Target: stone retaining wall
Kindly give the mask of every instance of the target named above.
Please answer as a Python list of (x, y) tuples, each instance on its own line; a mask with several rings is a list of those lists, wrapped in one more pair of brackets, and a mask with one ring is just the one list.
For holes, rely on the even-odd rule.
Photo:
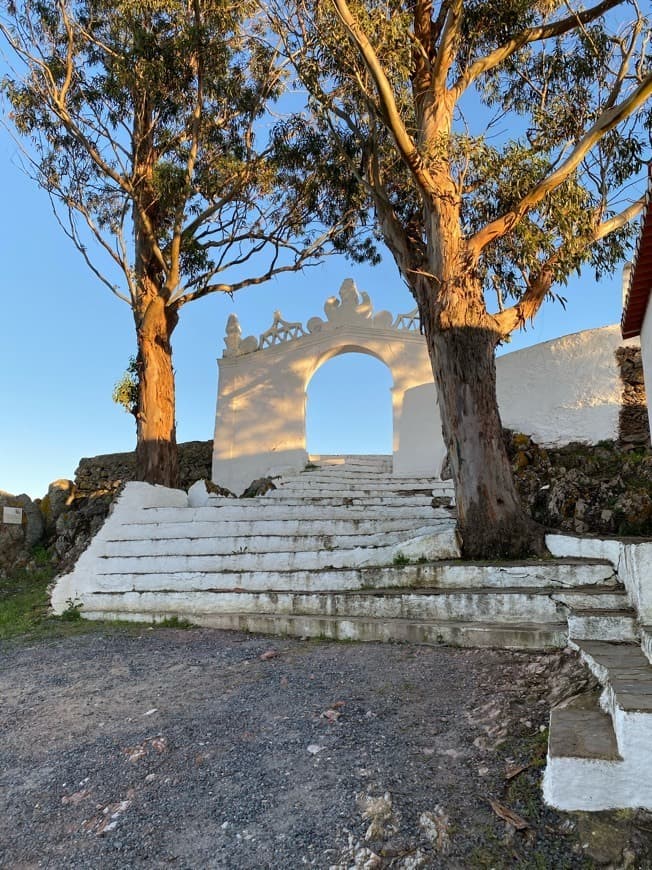
[[(123, 483), (135, 479), (135, 452), (126, 452), (101, 455), (89, 458), (82, 458), (75, 473), (75, 483), (79, 493), (96, 493), (103, 490), (115, 490)], [(193, 441), (179, 444), (180, 488), (187, 490), (196, 481), (202, 479), (210, 479), (213, 443), (212, 441)]]

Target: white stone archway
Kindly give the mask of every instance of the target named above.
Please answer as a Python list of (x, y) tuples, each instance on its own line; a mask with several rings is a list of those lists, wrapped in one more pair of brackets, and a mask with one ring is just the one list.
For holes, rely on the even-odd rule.
[(366, 353), (383, 362), (390, 369), (392, 380), (394, 473), (437, 472), (436, 460), (444, 454), (437, 422), (428, 421), (429, 437), (439, 442), (431, 445), (429, 468), (417, 469), (407, 451), (400, 449), (405, 392), (434, 381), (424, 340), (418, 330), (417, 311), (395, 317), (388, 311), (374, 312), (369, 295), (358, 293), (354, 282), (348, 278), (341, 286), (339, 297), (330, 297), (324, 305), (325, 319), (313, 317), (306, 324), (286, 322), (277, 311), (272, 326), (258, 338), (252, 336), (243, 339), (237, 318), (232, 314), (227, 325), (224, 355), (219, 361), (219, 379), (213, 462), (213, 480), (237, 493), (258, 477), (303, 468), (308, 460), (305, 419), (307, 386), (315, 372), (329, 359), (346, 352)]

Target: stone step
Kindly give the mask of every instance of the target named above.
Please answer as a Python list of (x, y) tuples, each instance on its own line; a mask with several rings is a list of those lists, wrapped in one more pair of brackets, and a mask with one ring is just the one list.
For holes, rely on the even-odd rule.
[(315, 481), (320, 482), (339, 482), (346, 485), (350, 484), (363, 485), (369, 483), (375, 485), (386, 485), (390, 487), (394, 484), (405, 486), (434, 486), (452, 491), (454, 487), (452, 481), (444, 481), (435, 476), (399, 476), (389, 473), (372, 473), (335, 467), (331, 469), (318, 469), (300, 472), (295, 475), (281, 475), (273, 480), (282, 484), (292, 481), (301, 482)]
[[(267, 494), (262, 498), (290, 506), (299, 506), (308, 505), (338, 507), (349, 506), (402, 507), (406, 506), (431, 507), (433, 498), (432, 494), (403, 496), (388, 493), (369, 496), (360, 496), (356, 493), (348, 496), (342, 493), (331, 496), (294, 492), (282, 492), (278, 490)], [(210, 507), (212, 499), (209, 495), (208, 501)]]
[(459, 552), (454, 530), (420, 536), (387, 545), (353, 547), (348, 549), (323, 549), (315, 551), (239, 552), (226, 555), (165, 554), (160, 556), (142, 554), (132, 545), (132, 555), (115, 556), (103, 551), (101, 558), (109, 567), (98, 566), (101, 573), (157, 573), (163, 571), (171, 572), (262, 571), (320, 570), (324, 568), (342, 568), (369, 565), (390, 565), (408, 545), (418, 549), (417, 557), (429, 560), (438, 558), (447, 559), (454, 558)]
[(602, 700), (603, 706), (614, 717), (619, 746), (623, 753), (616, 714), (645, 714), (650, 728), (650, 752), (652, 753), (652, 697), (652, 667), (637, 643), (629, 643), (585, 640), (575, 640), (574, 644), (579, 649), (581, 657), (604, 687)]
[(450, 519), (450, 513), (441, 508), (416, 505), (358, 505), (326, 506), (314, 504), (287, 505), (263, 498), (241, 499), (217, 498), (206, 507), (156, 507), (121, 512), (121, 524), (140, 523), (192, 523), (206, 521), (277, 519), (320, 520), (328, 523), (339, 520), (412, 518), (419, 520)]
[[(308, 552), (340, 550), (344, 551), (356, 548), (386, 546), (400, 543), (406, 539), (406, 529), (370, 534), (355, 533), (339, 535), (325, 534), (281, 534), (273, 535), (255, 534), (238, 536), (228, 535), (228, 530), (220, 529), (221, 535), (194, 537), (171, 537), (165, 534), (158, 538), (126, 539), (108, 540), (104, 549), (105, 556), (132, 556), (137, 543), (138, 554), (142, 556), (221, 555), (237, 555), (245, 553), (259, 553)], [(418, 529), (410, 529), (407, 534), (411, 537), (431, 534), (433, 528), (425, 526)]]
[(172, 590), (197, 589), (232, 590), (236, 587), (249, 592), (264, 592), (290, 590), (298, 592), (359, 590), (364, 589), (431, 587), (450, 589), (478, 586), (500, 589), (504, 587), (545, 587), (590, 586), (613, 589), (612, 575), (606, 572), (604, 565), (549, 564), (528, 566), (528, 571), (524, 572), (522, 566), (502, 566), (498, 568), (482, 565), (461, 564), (453, 561), (413, 565), (352, 568), (315, 571), (280, 571), (274, 572), (216, 571), (205, 574), (193, 572), (158, 572), (149, 579), (140, 574), (109, 575), (103, 580), (98, 579), (100, 575), (95, 571), (99, 584), (98, 588), (105, 590), (159, 589), (163, 588)]
[(545, 802), (563, 811), (610, 809), (610, 785), (618, 781), (624, 765), (619, 751), (611, 717), (600, 708), (599, 693), (593, 692), (570, 699), (551, 710), (547, 762), (543, 780), (543, 794)]
[[(553, 748), (564, 746), (563, 731), (558, 740), (553, 734), (556, 719), (551, 717), (551, 748), (544, 777), (544, 797), (551, 805), (564, 810), (599, 810), (643, 807), (652, 810), (652, 778), (647, 774), (652, 764), (652, 667), (637, 643), (630, 643), (576, 639), (570, 642), (579, 650), (582, 659), (603, 686), (599, 707), (610, 716), (618, 754), (622, 760), (588, 758), (583, 754)], [(603, 740), (605, 726), (603, 721), (600, 726)], [(584, 737), (584, 743), (591, 740), (590, 733)], [(576, 719), (575, 728), (583, 727)], [(589, 729), (596, 718), (586, 724)], [(562, 713), (562, 724), (566, 721)]]
[(399, 590), (383, 589), (336, 592), (331, 591), (302, 593), (291, 590), (270, 592), (251, 592), (240, 588), (222, 591), (206, 587), (204, 580), (200, 586), (187, 586), (176, 592), (167, 585), (162, 585), (153, 571), (148, 571), (137, 591), (120, 591), (117, 583), (99, 574), (98, 583), (103, 582), (112, 592), (98, 591), (88, 598), (82, 598), (83, 606), (95, 610), (115, 607), (116, 594), (120, 592), (121, 606), (131, 611), (138, 609), (151, 613), (167, 608), (177, 609), (186, 605), (192, 614), (229, 612), (273, 614), (281, 618), (289, 615), (353, 617), (358, 618), (488, 622), (503, 623), (530, 621), (557, 624), (562, 620), (568, 607), (583, 607), (591, 598), (608, 604), (614, 595), (596, 589), (568, 590), (551, 595), (549, 590), (515, 589), (492, 590), (464, 589), (444, 590), (422, 589)]
[(573, 640), (589, 640), (637, 642), (639, 635), (638, 626), (635, 612), (632, 608), (610, 609), (591, 608), (575, 611), (568, 616), (569, 638)]
[(368, 496), (375, 497), (389, 495), (408, 497), (414, 496), (440, 494), (453, 495), (452, 489), (427, 483), (387, 483), (368, 481), (349, 484), (345, 481), (333, 480), (318, 480), (311, 477), (310, 479), (293, 480), (285, 482), (276, 482), (276, 489), (270, 490), (263, 497), (279, 497), (291, 492), (308, 494), (313, 493), (321, 494), (332, 497), (355, 495), (360, 498)]
[(392, 470), (393, 465), (393, 459), (391, 454), (316, 454), (314, 455), (309, 455), (308, 461), (313, 464), (320, 465), (345, 465), (349, 467), (361, 467), (380, 468)]
[(652, 626), (648, 625), (640, 625), (641, 646), (642, 650), (648, 661), (652, 664)]
[(423, 518), (401, 517), (394, 519), (344, 519), (328, 522), (322, 519), (269, 519), (243, 520), (233, 519), (187, 522), (135, 522), (115, 525), (101, 532), (101, 537), (106, 540), (155, 540), (167, 538), (197, 540), (204, 538), (243, 538), (276, 536), (291, 539), (301, 535), (312, 536), (323, 539), (333, 535), (342, 537), (384, 535), (396, 532), (407, 538), (420, 533), (424, 528), (429, 532), (454, 528), (454, 520), (446, 513), (443, 517), (439, 515), (424, 522)]
[[(531, 622), (501, 624), (446, 621), (386, 619), (294, 615), (278, 616), (274, 614), (208, 612), (192, 616), (192, 622), (202, 626), (283, 636), (369, 642), (404, 642), (424, 644), (449, 644), (462, 647), (535, 650), (564, 648), (567, 636), (565, 622), (543, 625)], [(92, 610), (90, 601), (84, 612), (85, 619), (117, 619), (139, 621), (161, 620), (173, 617), (186, 618), (186, 611), (167, 606), (153, 614), (144, 614), (139, 608), (132, 611), (103, 609)]]

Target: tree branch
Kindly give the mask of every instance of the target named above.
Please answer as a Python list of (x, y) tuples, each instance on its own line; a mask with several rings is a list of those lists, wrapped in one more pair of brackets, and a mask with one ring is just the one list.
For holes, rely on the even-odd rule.
[[(512, 306), (493, 316), (493, 320), (498, 330), (502, 336), (506, 337), (518, 328), (523, 328), (528, 320), (532, 321), (540, 308), (552, 285), (554, 277), (553, 267), (555, 263), (572, 243), (570, 242), (558, 249), (542, 266), (534, 277), (528, 282), (528, 286), (522, 298), (516, 305)], [(641, 197), (617, 215), (599, 224), (585, 244), (586, 248), (618, 229), (623, 227), (641, 213), (645, 205), (646, 197)]]
[(483, 249), (494, 240), (503, 236), (521, 221), (523, 217), (550, 193), (558, 187), (573, 173), (590, 150), (603, 136), (636, 111), (652, 94), (652, 73), (650, 73), (622, 103), (602, 113), (595, 123), (573, 149), (570, 154), (557, 169), (532, 188), (516, 207), (506, 214), (492, 221), (474, 235), (468, 242), (469, 251), (476, 262)]
[(528, 28), (483, 58), (474, 62), (457, 80), (452, 89), (456, 101), (460, 98), (461, 94), (481, 75), (493, 69), (525, 45), (532, 42), (545, 40), (562, 35), (572, 30), (581, 24), (589, 23), (616, 6), (623, 4), (627, 0), (602, 0), (602, 2), (591, 8), (572, 15), (553, 23), (533, 28)]
[(349, 36), (361, 55), (375, 85), (385, 122), (395, 141), (399, 152), (421, 190), (430, 197), (436, 195), (437, 190), (429, 173), (425, 167), (414, 142), (403, 123), (389, 82), (374, 49), (351, 12), (345, 0), (332, 0), (337, 13)]

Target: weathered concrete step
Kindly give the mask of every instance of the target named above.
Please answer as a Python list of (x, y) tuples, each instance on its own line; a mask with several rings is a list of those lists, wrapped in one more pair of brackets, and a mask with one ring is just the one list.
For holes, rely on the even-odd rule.
[(624, 608), (619, 609), (581, 608), (576, 609), (568, 616), (569, 636), (572, 640), (593, 640), (623, 642), (637, 642), (639, 636), (635, 611), (630, 607)]
[(299, 482), (308, 483), (313, 481), (320, 482), (339, 482), (344, 485), (357, 484), (364, 486), (367, 482), (374, 486), (382, 485), (391, 488), (393, 484), (409, 487), (413, 485), (419, 487), (428, 486), (454, 490), (452, 481), (444, 481), (435, 476), (399, 476), (383, 473), (367, 473), (344, 468), (340, 469), (324, 469), (301, 472), (295, 475), (280, 476), (274, 480), (277, 485), (292, 482)]
[(393, 466), (393, 458), (391, 454), (315, 454), (308, 457), (309, 463), (320, 465), (346, 465), (350, 467), (365, 467), (389, 469), (391, 470)]
[[(573, 641), (578, 648), (582, 658), (605, 688), (603, 702), (614, 717), (617, 708), (627, 714), (641, 713), (646, 714), (645, 721), (649, 720), (650, 738), (652, 738), (652, 711), (652, 667), (637, 643), (625, 643), (589, 640)], [(617, 720), (615, 721), (616, 732), (622, 752)], [(652, 752), (652, 741), (649, 750)]]
[[(175, 590), (198, 589), (233, 590), (236, 586), (243, 591), (260, 592), (291, 590), (296, 592), (337, 591), (390, 588), (394, 589), (424, 587), (447, 589), (477, 587), (500, 590), (505, 587), (546, 587), (550, 590), (569, 587), (590, 586), (613, 590), (610, 575), (605, 574), (603, 565), (587, 566), (559, 563), (532, 567), (532, 574), (523, 574), (521, 566), (495, 568), (483, 565), (473, 565), (442, 561), (433, 563), (412, 565), (293, 571), (258, 572), (214, 570), (210, 572), (171, 572), (166, 569), (150, 576), (139, 574), (110, 574), (103, 579), (97, 574), (98, 587), (107, 590), (158, 589), (162, 588)], [(545, 573), (539, 573), (539, 568), (545, 568)]]
[[(600, 699), (600, 708), (610, 715), (618, 753), (622, 760), (586, 757), (587, 753), (575, 753), (554, 747), (555, 721), (551, 719), (551, 749), (544, 777), (544, 799), (551, 805), (564, 810), (584, 810), (593, 811), (619, 808), (652, 807), (652, 779), (648, 774), (652, 760), (652, 668), (637, 644), (589, 640), (575, 640), (570, 643), (578, 648), (582, 658), (604, 687)], [(584, 724), (578, 721), (568, 723), (569, 728), (587, 729), (582, 740), (588, 746), (595, 743), (613, 749), (611, 738), (606, 734), (604, 720), (597, 721), (597, 717)], [(594, 726), (601, 729), (594, 738), (589, 729)]]
[(276, 488), (269, 491), (265, 497), (281, 494), (285, 492), (318, 492), (326, 494), (345, 495), (353, 495), (354, 492), (360, 495), (381, 495), (385, 494), (396, 495), (431, 495), (433, 490), (450, 494), (454, 493), (452, 487), (438, 486), (435, 482), (423, 481), (406, 482), (394, 480), (386, 481), (366, 480), (362, 481), (322, 480), (312, 475), (305, 475), (299, 478), (294, 477), (285, 480), (275, 481)]
[(329, 534), (286, 534), (266, 535), (262, 533), (248, 535), (234, 536), (221, 528), (222, 535), (193, 537), (194, 528), (186, 531), (188, 536), (175, 538), (165, 535), (158, 538), (124, 539), (107, 540), (103, 553), (108, 556), (132, 556), (136, 550), (139, 556), (224, 555), (237, 555), (248, 553), (310, 552), (340, 550), (345, 551), (353, 548), (387, 546), (400, 543), (408, 537), (430, 534), (433, 530), (432, 526), (425, 526), (417, 529), (389, 531), (371, 534), (361, 534), (357, 533), (337, 535)]
[[(365, 496), (360, 496), (355, 492), (349, 495), (341, 494), (333, 496), (307, 493), (303, 495), (297, 492), (282, 492), (278, 491), (268, 493), (263, 497), (267, 500), (273, 500), (291, 506), (302, 506), (307, 505), (340, 507), (345, 506), (381, 506), (400, 507), (408, 505), (423, 507), (431, 507), (433, 495), (403, 496), (397, 496), (391, 493), (383, 495)], [(211, 501), (209, 496), (209, 505)]]
[(450, 514), (441, 508), (437, 509), (427, 506), (344, 505), (340, 507), (304, 504), (298, 505), (288, 505), (263, 498), (237, 500), (225, 498), (220, 500), (211, 501), (210, 506), (193, 508), (189, 507), (180, 508), (176, 507), (147, 508), (137, 511), (124, 511), (121, 515), (122, 524), (128, 524), (133, 522), (144, 523), (195, 522), (234, 519), (244, 520), (251, 519), (280, 519), (323, 520), (329, 522), (333, 520), (378, 519), (390, 518), (394, 519), (411, 517), (417, 519), (450, 518)]
[(112, 556), (106, 552), (100, 554), (100, 558), (107, 566), (99, 565), (99, 573), (158, 573), (162, 571), (172, 572), (235, 571), (263, 571), (319, 570), (325, 568), (342, 568), (369, 565), (390, 565), (402, 549), (417, 546), (424, 559), (453, 559), (459, 551), (454, 530), (441, 532), (418, 537), (387, 545), (353, 547), (349, 549), (323, 549), (316, 551), (247, 552), (231, 553), (227, 555), (139, 555)]
[(154, 540), (168, 538), (198, 540), (205, 537), (212, 538), (259, 537), (278, 536), (290, 539), (303, 534), (317, 537), (330, 536), (364, 536), (400, 532), (406, 533), (403, 537), (410, 537), (426, 527), (429, 532), (453, 528), (454, 522), (446, 512), (444, 516), (437, 515), (424, 526), (422, 518), (404, 517), (383, 520), (355, 518), (337, 520), (329, 523), (323, 520), (297, 519), (259, 519), (253, 520), (213, 519), (213, 521), (144, 523), (137, 522), (116, 526), (99, 534), (106, 540)]
[(229, 613), (188, 613), (183, 609), (169, 608), (146, 614), (138, 611), (91, 609), (90, 603), (83, 616), (90, 619), (118, 619), (138, 621), (160, 620), (176, 616), (202, 626), (284, 636), (370, 642), (403, 642), (427, 644), (447, 644), (464, 647), (541, 650), (565, 647), (566, 641), (566, 624), (562, 623), (541, 625), (529, 622), (507, 625), (450, 621), (440, 622), (424, 620), (382, 620), (365, 618), (313, 617), (303, 615), (279, 617), (273, 614)]
[[(387, 619), (465, 620), (481, 622), (504, 623), (530, 621), (558, 623), (564, 614), (559, 608), (559, 596), (552, 597), (548, 592), (517, 589), (495, 590), (441, 590), (423, 589), (399, 590), (377, 589), (372, 591), (299, 593), (292, 591), (260, 592), (189, 588), (179, 592), (160, 586), (145, 592), (139, 583), (134, 591), (120, 593), (121, 605), (131, 611), (141, 609), (152, 612), (184, 600), (189, 602), (192, 612), (203, 613), (209, 612), (224, 613), (230, 612), (273, 613), (280, 617), (292, 615), (356, 617)], [(577, 602), (581, 605), (592, 595), (588, 590), (563, 592), (563, 606), (568, 607)], [(92, 596), (92, 608), (114, 606), (116, 591), (110, 593), (98, 592)], [(611, 593), (593, 592), (595, 598), (609, 601)]]
[(591, 692), (574, 697), (552, 709), (550, 719), (550, 731), (548, 753), (551, 758), (580, 758), (593, 760), (616, 761), (622, 760), (619, 751), (611, 717), (601, 709), (599, 702), (599, 692)]

